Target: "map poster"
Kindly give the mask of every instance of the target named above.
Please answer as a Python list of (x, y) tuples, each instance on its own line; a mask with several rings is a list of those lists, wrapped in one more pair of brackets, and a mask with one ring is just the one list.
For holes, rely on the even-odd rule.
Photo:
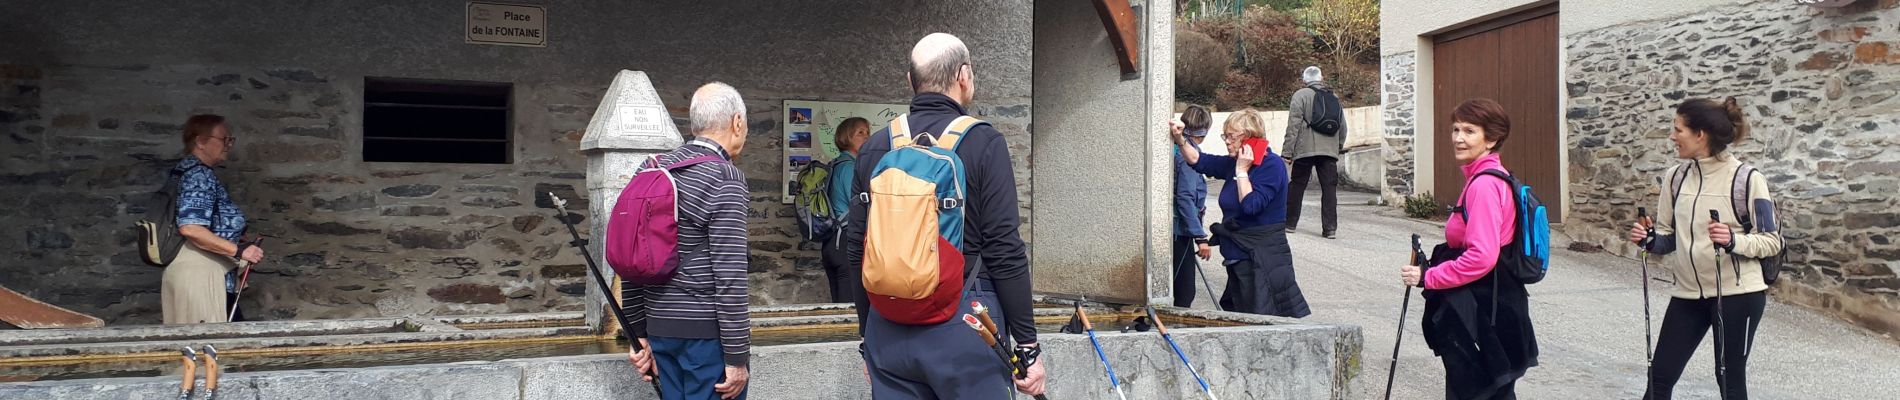
[(908, 104), (885, 104), (790, 100), (785, 100), (783, 110), (783, 150), (781, 190), (783, 204), (791, 204), (794, 200), (794, 194), (791, 187), (799, 170), (811, 163), (828, 163), (839, 155), (835, 142), (835, 134), (838, 124), (851, 117), (865, 118), (870, 123), (870, 131), (875, 132), (886, 127), (890, 120), (907, 112)]

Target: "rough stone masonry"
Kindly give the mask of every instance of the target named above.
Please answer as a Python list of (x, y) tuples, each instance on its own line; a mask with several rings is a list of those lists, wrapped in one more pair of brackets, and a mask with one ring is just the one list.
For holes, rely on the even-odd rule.
[(1668, 139), (1674, 107), (1686, 98), (1735, 96), (1746, 110), (1752, 137), (1732, 148), (1739, 158), (1758, 167), (1767, 177), (1782, 215), (1790, 262), (1772, 293), (1779, 299), (1821, 309), (1878, 330), (1900, 334), (1900, 234), (1900, 153), (1893, 150), (1900, 142), (1900, 1), (1880, 0), (1828, 11), (1763, 1), (1721, 7), (1696, 14), (1611, 27), (1568, 36), (1567, 72), (1569, 171), (1573, 206), (1564, 229), (1579, 241), (1593, 242), (1632, 257), (1635, 249), (1620, 238), (1639, 206), (1652, 206), (1661, 192), (1655, 178), (1679, 162)]
[[(252, 221), (251, 232), (273, 236), (243, 303), (251, 319), (286, 319), (578, 310), (587, 284), (584, 264), (538, 194), (553, 191), (585, 208), (583, 159), (577, 148), (602, 88), (561, 85), (516, 85), (517, 96), (536, 100), (516, 123), (516, 161), (511, 165), (348, 162), (360, 152), (361, 82), (301, 69), (263, 69), (211, 66), (109, 66), (0, 64), (0, 128), (8, 144), (0, 147), (0, 189), (12, 193), (0, 219), (16, 229), (0, 230), (9, 258), (23, 264), (0, 269), (0, 283), (45, 301), (99, 316), (115, 324), (157, 322), (160, 269), (143, 265), (132, 251), (131, 220), (151, 217), (152, 194), (163, 182), (163, 172), (181, 157), (182, 114), (215, 113), (227, 116), (238, 150), (219, 174)], [(778, 155), (782, 101), (793, 94), (748, 89), (752, 151), (739, 161), (753, 190), (751, 237), (754, 304), (814, 303), (828, 298), (816, 250), (799, 247), (792, 206), (780, 204)], [(1009, 103), (972, 109), (1010, 136), (1025, 208), (1028, 203), (1028, 99), (1018, 98)], [(661, 88), (668, 101), (683, 106), (690, 93), (681, 88)]]
[(311, 70), (203, 66), (111, 66), (0, 64), (0, 127), (10, 142), (0, 150), (0, 183), (14, 203), (0, 209), (0, 218), (16, 228), (0, 231), (0, 243), (24, 243), (6, 248), (14, 265), (0, 270), (0, 280), (16, 290), (118, 323), (157, 322), (160, 269), (143, 265), (132, 252), (131, 220), (158, 216), (153, 192), (163, 183), (164, 172), (180, 158), (183, 114), (224, 114), (239, 146), (219, 174), (252, 221), (251, 232), (268, 235), (269, 258), (257, 268), (244, 304), (253, 319), (332, 318), (425, 313), (514, 312), (574, 308), (585, 283), (580, 258), (563, 246), (565, 234), (536, 204), (534, 193), (552, 191), (572, 196), (582, 179), (578, 157), (563, 156), (574, 148), (594, 94), (582, 88), (518, 86), (545, 102), (549, 119), (518, 123), (516, 141), (522, 151), (514, 165), (395, 164), (349, 163), (362, 146), (350, 139), (361, 124), (359, 85)]

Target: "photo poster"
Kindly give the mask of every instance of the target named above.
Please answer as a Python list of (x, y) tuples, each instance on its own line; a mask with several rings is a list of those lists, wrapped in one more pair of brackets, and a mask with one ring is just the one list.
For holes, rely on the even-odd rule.
[(891, 119), (908, 112), (908, 104), (885, 104), (815, 101), (806, 100), (785, 100), (784, 104), (783, 127), (784, 158), (781, 163), (783, 172), (781, 184), (782, 204), (793, 204), (795, 196), (792, 186), (800, 169), (812, 162), (827, 163), (836, 158), (839, 152), (834, 142), (837, 125), (850, 117), (861, 117), (867, 120), (873, 133), (885, 128)]

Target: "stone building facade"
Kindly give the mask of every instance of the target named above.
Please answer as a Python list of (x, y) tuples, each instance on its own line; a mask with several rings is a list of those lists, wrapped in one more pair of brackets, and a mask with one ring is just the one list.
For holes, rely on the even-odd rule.
[(1652, 206), (1661, 192), (1655, 180), (1669, 167), (1680, 164), (1667, 137), (1673, 123), (1673, 108), (1686, 98), (1735, 98), (1745, 108), (1752, 134), (1732, 149), (1738, 158), (1759, 168), (1768, 179), (1782, 216), (1790, 261), (1773, 293), (1779, 299), (1826, 311), (1884, 332), (1900, 332), (1900, 233), (1900, 153), (1893, 150), (1900, 142), (1900, 2), (1864, 0), (1846, 8), (1827, 10), (1793, 6), (1779, 1), (1738, 2), (1660, 20), (1630, 23), (1567, 35), (1569, 159), (1574, 219), (1563, 228), (1575, 239), (1600, 244), (1617, 253), (1634, 256), (1634, 247), (1618, 239), (1639, 206)]
[[(585, 266), (539, 194), (552, 191), (585, 204), (584, 157), (577, 148), (595, 106), (617, 70), (647, 71), (675, 119), (682, 122), (692, 88), (709, 81), (726, 81), (744, 94), (753, 125), (741, 166), (754, 193), (750, 220), (754, 304), (817, 303), (828, 297), (816, 251), (799, 248), (791, 206), (779, 204), (781, 104), (786, 99), (899, 103), (908, 101), (904, 58), (914, 41), (933, 30), (957, 33), (974, 49), (979, 89), (973, 113), (990, 120), (1009, 137), (1026, 219), (1030, 202), (1030, 4), (1014, 1), (960, 3), (788, 2), (756, 7), (648, 5), (553, 0), (519, 2), (546, 6), (548, 45), (544, 48), (464, 44), (465, 2), (332, 1), (305, 15), (280, 12), (303, 3), (273, 7), (233, 1), (107, 7), (7, 0), (1, 8), (20, 11), (0, 33), (0, 108), (0, 189), (12, 203), (1, 210), (0, 250), (0, 285), (116, 324), (157, 322), (160, 269), (144, 266), (131, 251), (131, 222), (151, 215), (149, 198), (180, 154), (182, 122), (193, 113), (226, 115), (238, 144), (232, 161), (218, 172), (252, 220), (252, 232), (272, 236), (243, 303), (255, 319), (308, 319), (420, 314), (524, 312), (579, 309), (586, 285)], [(380, 77), (509, 83), (509, 164), (384, 163), (363, 161), (365, 79)], [(929, 23), (893, 24), (920, 16)]]
[[(1893, 237), (1899, 229), (1900, 154), (1889, 150), (1900, 141), (1900, 0), (1861, 0), (1840, 8), (1819, 8), (1772, 0), (1703, 0), (1638, 3), (1622, 1), (1581, 0), (1560, 2), (1561, 96), (1566, 195), (1559, 200), (1570, 218), (1557, 228), (1576, 241), (1597, 244), (1616, 254), (1635, 257), (1635, 248), (1619, 238), (1639, 207), (1652, 207), (1662, 190), (1656, 180), (1667, 168), (1679, 164), (1668, 138), (1674, 107), (1686, 99), (1736, 97), (1746, 109), (1752, 136), (1733, 148), (1739, 158), (1757, 166), (1769, 179), (1784, 220), (1790, 261), (1772, 294), (1780, 300), (1819, 309), (1883, 332), (1900, 332), (1900, 246)], [(1430, 152), (1433, 116), (1419, 114), (1430, 97), (1430, 35), (1486, 22), (1488, 17), (1546, 4), (1542, 1), (1480, 0), (1458, 9), (1389, 2), (1382, 15), (1387, 167), (1386, 196), (1412, 195), (1430, 177), (1417, 152)]]

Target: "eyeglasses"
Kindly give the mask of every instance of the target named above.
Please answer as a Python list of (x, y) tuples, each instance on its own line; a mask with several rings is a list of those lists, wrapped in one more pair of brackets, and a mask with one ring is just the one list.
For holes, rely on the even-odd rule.
[(215, 136), (211, 138), (222, 141), (224, 145), (228, 147), (234, 145), (237, 140), (237, 138), (229, 136), (221, 137), (215, 137)]

